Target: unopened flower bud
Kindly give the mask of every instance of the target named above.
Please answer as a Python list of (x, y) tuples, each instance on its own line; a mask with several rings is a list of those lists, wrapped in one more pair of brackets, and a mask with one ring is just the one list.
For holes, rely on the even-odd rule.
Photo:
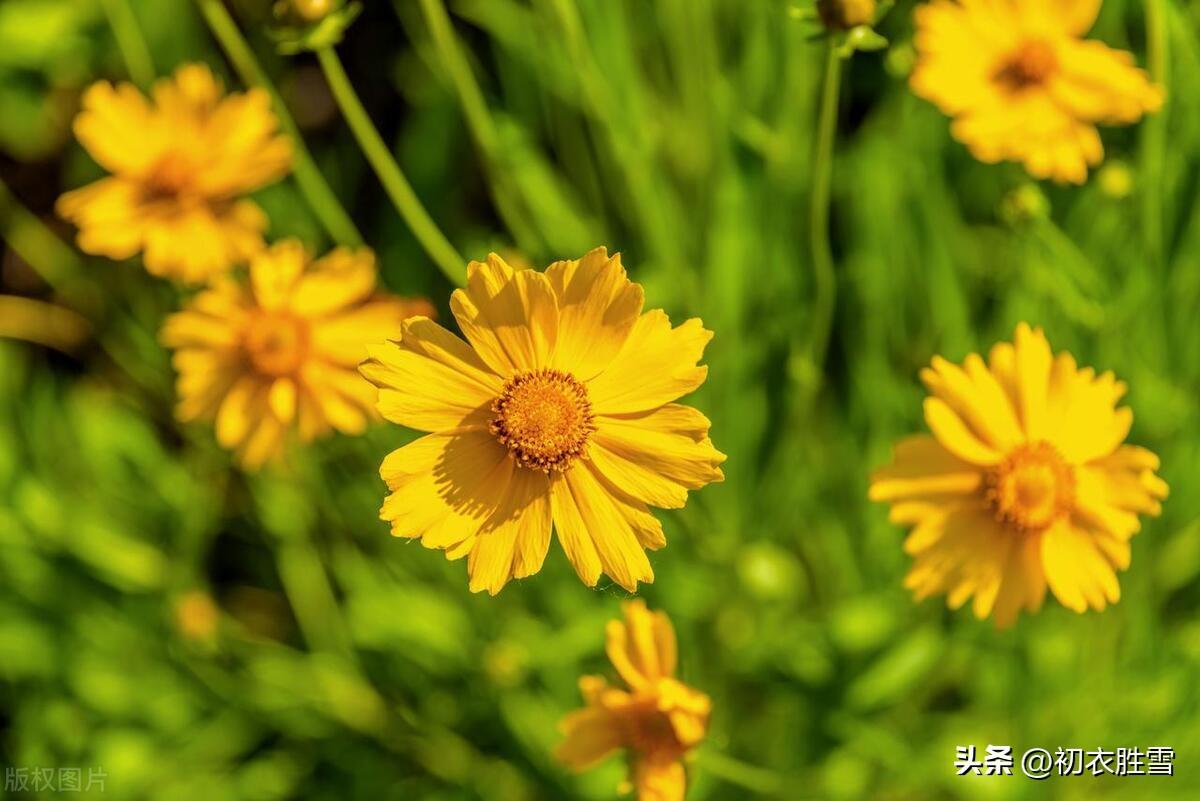
[(826, 27), (832, 30), (849, 30), (862, 25), (870, 25), (875, 22), (877, 7), (876, 0), (817, 0), (817, 10)]
[(337, 0), (283, 0), (276, 5), (276, 14), (281, 17), (290, 17), (305, 23), (316, 23), (338, 8), (340, 4)]

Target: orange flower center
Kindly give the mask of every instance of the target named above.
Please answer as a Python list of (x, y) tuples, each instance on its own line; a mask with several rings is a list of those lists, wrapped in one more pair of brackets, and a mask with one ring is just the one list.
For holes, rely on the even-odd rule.
[(307, 357), (309, 345), (309, 333), (307, 323), (286, 312), (261, 312), (251, 317), (243, 335), (243, 348), (252, 366), (261, 374), (278, 377), (293, 374), (298, 371)]
[(167, 153), (156, 162), (145, 179), (145, 185), (150, 199), (173, 199), (183, 193), (192, 183), (194, 171), (188, 160), (176, 153)]
[(552, 470), (563, 471), (582, 453), (594, 428), (590, 403), (585, 386), (571, 375), (551, 368), (519, 373), (507, 381), (501, 394), (491, 406), (495, 415), (490, 424), (490, 430), (507, 448), (520, 465), (548, 473)]
[(1002, 62), (996, 73), (996, 80), (1012, 91), (1020, 91), (1045, 83), (1058, 68), (1058, 60), (1054, 48), (1045, 41), (1029, 40)]
[(1072, 468), (1052, 445), (1044, 441), (1020, 446), (1012, 451), (1003, 461), (989, 470), (985, 477), (985, 502), (1000, 523), (1019, 531), (1044, 529), (1069, 512), (1074, 505), (1075, 493), (1075, 476)]

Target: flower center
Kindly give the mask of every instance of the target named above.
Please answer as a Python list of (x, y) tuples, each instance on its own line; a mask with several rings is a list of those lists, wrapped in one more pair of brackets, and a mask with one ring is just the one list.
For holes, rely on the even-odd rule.
[(156, 200), (176, 198), (191, 184), (194, 170), (188, 160), (176, 153), (167, 153), (156, 162), (145, 179), (145, 185), (149, 199)]
[(995, 76), (998, 81), (1012, 91), (1019, 91), (1043, 84), (1057, 70), (1058, 61), (1054, 48), (1046, 42), (1034, 39), (1025, 43), (1001, 64)]
[(285, 312), (262, 312), (252, 317), (243, 334), (243, 348), (254, 368), (262, 374), (279, 377), (292, 374), (299, 370), (307, 355), (309, 343), (309, 332), (305, 322)]
[(563, 471), (582, 453), (594, 428), (590, 403), (585, 386), (571, 375), (551, 368), (517, 374), (507, 381), (501, 394), (491, 406), (495, 415), (490, 424), (490, 430), (507, 448), (520, 465), (548, 473), (552, 470)]
[(984, 501), (1000, 523), (1019, 531), (1044, 529), (1071, 510), (1075, 496), (1075, 478), (1073, 470), (1053, 446), (1045, 441), (1019, 446), (985, 475)]

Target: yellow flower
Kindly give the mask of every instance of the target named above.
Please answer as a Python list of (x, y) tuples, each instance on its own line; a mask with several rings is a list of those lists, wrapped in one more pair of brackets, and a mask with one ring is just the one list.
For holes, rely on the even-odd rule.
[(584, 676), (579, 685), (588, 706), (566, 716), (560, 725), (566, 738), (556, 750), (556, 757), (574, 771), (586, 770), (621, 748), (628, 752), (630, 768), (629, 783), (636, 789), (638, 801), (683, 801), (687, 787), (682, 758), (705, 738), (711, 706), (708, 696), (674, 679), (677, 659), (676, 635), (668, 618), (663, 612), (650, 612), (641, 600), (624, 604), (625, 621), (610, 621), (607, 630), (607, 654), (628, 689), (610, 686), (601, 676)]
[(59, 214), (79, 226), (78, 246), (87, 253), (123, 260), (142, 252), (148, 272), (188, 283), (206, 282), (262, 249), (267, 217), (256, 204), (239, 196), (277, 180), (289, 170), (292, 149), (288, 139), (276, 133), (276, 122), (266, 92), (256, 89), (223, 97), (220, 85), (207, 66), (196, 64), (180, 67), (172, 78), (157, 82), (150, 101), (131, 84), (96, 83), (83, 95), (83, 108), (74, 125), (75, 135), (96, 161), (113, 175), (60, 197), (57, 207)]
[(1081, 37), (1093, 26), (1102, 0), (934, 0), (915, 9), (918, 61), (910, 82), (915, 92), (936, 104), (946, 114), (954, 118), (952, 132), (981, 162), (994, 163), (1005, 160), (1022, 162), (1032, 176), (1082, 184), (1090, 167), (1101, 162), (1104, 150), (1095, 124), (1130, 124), (1161, 107), (1164, 92), (1134, 65), (1133, 55)]
[(1130, 539), (1140, 528), (1138, 513), (1157, 515), (1169, 488), (1155, 473), (1160, 461), (1151, 451), (1123, 443), (1132, 425), (1132, 411), (1115, 407), (1127, 388), (1109, 372), (1098, 376), (1092, 368), (1079, 368), (1069, 352), (1054, 356), (1042, 331), (1020, 324), (1014, 342), (995, 344), (987, 361), (972, 353), (961, 367), (937, 356), (920, 376), (933, 396), (925, 399), (925, 418), (934, 436), (913, 436), (898, 443), (893, 462), (872, 476), (870, 498), (891, 503), (891, 521), (913, 527), (904, 548), (915, 560), (905, 583), (919, 599), (945, 591), (952, 609), (974, 597), (973, 612), (981, 619), (992, 613), (999, 628), (1013, 624), (1021, 608), (1039, 610), (1047, 585), (1062, 604), (1079, 613), (1119, 601), (1120, 590), (1115, 570), (1126, 570), (1130, 561)]
[(695, 409), (671, 402), (697, 389), (706, 378), (707, 368), (696, 366), (711, 335), (696, 318), (674, 328), (660, 309), (642, 314), (643, 289), (628, 280), (619, 259), (600, 248), (575, 261), (558, 261), (544, 271), (515, 270), (496, 255), (469, 265), (467, 288), (455, 291), (450, 305), (467, 342), (427, 319), (408, 319), (400, 342), (373, 348), (362, 373), (381, 388), (379, 410), (391, 422), (432, 433), (388, 455), (380, 470), (391, 491), (380, 513), (398, 537), (420, 538), (426, 547), (445, 550), (449, 559), (467, 557), (471, 591), (499, 592), (510, 578), (525, 578), (540, 570), (549, 546), (552, 522), (562, 546), (583, 582), (594, 587), (602, 571), (629, 591), (654, 578), (645, 550), (664, 546), (663, 530), (647, 506), (682, 508), (688, 491), (724, 478), (718, 466), (724, 459), (708, 439), (709, 421)]
[(169, 317), (161, 333), (164, 344), (173, 349), (180, 400), (177, 413), (180, 420), (215, 419), (216, 438), (223, 447), (236, 449), (245, 468), (254, 469), (282, 451), (288, 432), (294, 429), (305, 442), (334, 429), (350, 435), (363, 432), (378, 394), (355, 370), (367, 353), (366, 344), (398, 336), (405, 316), (430, 311), (426, 304), (377, 294), (374, 257), (369, 250), (338, 249), (310, 265), (302, 245), (288, 240), (261, 252), (251, 261), (248, 284), (227, 278), (198, 294), (184, 310)]

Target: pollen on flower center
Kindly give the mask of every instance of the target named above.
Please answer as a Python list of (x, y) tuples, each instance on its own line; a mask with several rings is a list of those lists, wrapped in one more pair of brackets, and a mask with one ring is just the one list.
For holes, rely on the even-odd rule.
[(1071, 510), (1075, 497), (1075, 476), (1072, 468), (1052, 445), (1044, 441), (1020, 446), (986, 474), (984, 494), (985, 502), (999, 522), (1019, 531), (1044, 529)]
[(175, 198), (184, 192), (192, 182), (194, 172), (190, 163), (178, 153), (167, 153), (158, 160), (150, 170), (145, 179), (145, 183), (150, 199), (160, 199)]
[(271, 376), (282, 376), (295, 373), (305, 361), (309, 344), (309, 333), (307, 323), (291, 314), (275, 312), (258, 313), (251, 317), (243, 333), (242, 346), (252, 366), (260, 373)]
[(508, 449), (521, 466), (547, 472), (565, 470), (575, 458), (582, 453), (594, 428), (591, 407), (585, 386), (570, 374), (552, 369), (543, 369), (518, 374), (507, 381), (501, 394), (491, 406), (495, 415), (490, 424), (490, 430)]
[(1012, 91), (1018, 91), (1043, 84), (1058, 68), (1058, 60), (1054, 48), (1049, 44), (1040, 40), (1029, 40), (1003, 61), (996, 73), (996, 79)]

